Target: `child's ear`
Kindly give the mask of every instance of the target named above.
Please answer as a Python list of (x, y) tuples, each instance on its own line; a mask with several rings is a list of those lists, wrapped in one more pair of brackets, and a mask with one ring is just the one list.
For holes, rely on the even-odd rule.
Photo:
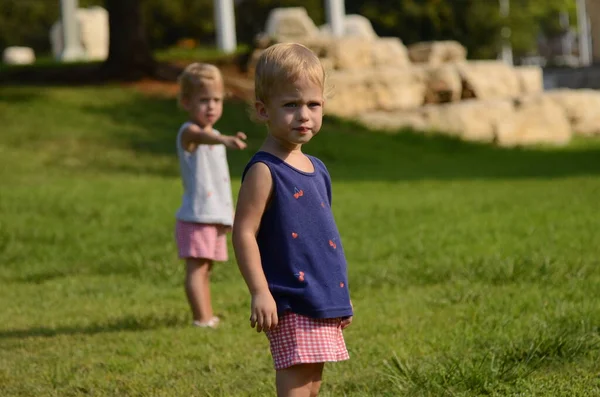
[(264, 103), (260, 101), (256, 101), (255, 103), (255, 107), (256, 115), (259, 121), (263, 122), (267, 122), (269, 118), (267, 109)]

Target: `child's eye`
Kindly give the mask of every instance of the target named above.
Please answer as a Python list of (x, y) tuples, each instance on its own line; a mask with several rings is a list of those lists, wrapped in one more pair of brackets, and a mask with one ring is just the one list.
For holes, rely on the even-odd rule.
[(318, 102), (311, 102), (310, 104), (309, 102), (309, 107), (313, 108), (315, 107), (319, 107), (322, 105)]
[(287, 103), (283, 105), (285, 106), (283, 107), (286, 107), (291, 108), (296, 107), (296, 103)]

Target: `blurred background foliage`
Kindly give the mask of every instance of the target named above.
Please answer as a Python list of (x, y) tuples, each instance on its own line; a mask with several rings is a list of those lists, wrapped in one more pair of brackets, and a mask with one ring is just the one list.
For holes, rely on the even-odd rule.
[[(381, 36), (399, 36), (407, 45), (421, 41), (456, 39), (468, 48), (469, 58), (495, 58), (499, 48), (501, 26), (506, 22), (512, 29), (511, 41), (516, 56), (535, 53), (537, 38), (541, 32), (550, 37), (560, 34), (566, 29), (560, 22), (560, 13), (568, 15), (572, 26), (576, 26), (576, 15), (575, 0), (510, 0), (511, 11), (507, 21), (502, 20), (498, 0), (345, 0), (347, 14), (361, 14), (370, 19), (376, 32)], [(192, 38), (203, 46), (212, 46), (214, 41), (213, 0), (141, 0), (144, 18), (150, 44), (153, 49), (164, 49), (174, 45), (183, 38)], [(40, 53), (50, 53), (49, 35), (50, 26), (60, 17), (59, 0), (0, 0), (0, 49), (10, 45), (27, 45)], [(236, 17), (238, 41), (242, 44), (251, 44), (255, 35), (262, 30), (270, 10), (275, 7), (296, 6), (305, 7), (317, 26), (325, 22), (324, 0), (236, 0)], [(103, 5), (103, 0), (79, 0), (80, 7)]]

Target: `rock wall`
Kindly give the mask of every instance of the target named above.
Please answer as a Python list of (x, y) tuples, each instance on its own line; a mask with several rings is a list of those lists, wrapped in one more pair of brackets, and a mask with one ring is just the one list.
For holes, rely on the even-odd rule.
[(479, 100), (471, 99), (453, 103), (424, 106), (416, 109), (392, 112), (382, 111), (367, 112), (355, 117), (358, 122), (372, 128), (393, 131), (408, 128), (423, 131), (429, 131), (454, 136), (468, 141), (496, 143), (501, 146), (515, 146), (541, 143), (555, 145), (567, 144), (574, 135), (591, 136), (600, 137), (600, 92), (595, 90), (577, 90), (563, 89), (541, 93), (525, 95), (512, 99), (495, 99)]
[(327, 71), (329, 85), (333, 94), (327, 97), (326, 113), (354, 119), (372, 128), (395, 130), (405, 127), (455, 136), (470, 141), (489, 142), (504, 146), (528, 145), (542, 143), (560, 145), (567, 143), (573, 134), (600, 135), (600, 92), (564, 90), (544, 92), (544, 78), (541, 68), (533, 66), (513, 67), (498, 61), (467, 61), (465, 48), (456, 41), (424, 42), (406, 47), (399, 38), (377, 38), (365, 17), (348, 15), (345, 24), (346, 38), (332, 38), (327, 26), (317, 28), (302, 8), (281, 8), (273, 11), (268, 19), (266, 32), (257, 39), (258, 46), (251, 59), (248, 70), (253, 76), (253, 65), (263, 49), (276, 42), (298, 42), (307, 46), (319, 56)]

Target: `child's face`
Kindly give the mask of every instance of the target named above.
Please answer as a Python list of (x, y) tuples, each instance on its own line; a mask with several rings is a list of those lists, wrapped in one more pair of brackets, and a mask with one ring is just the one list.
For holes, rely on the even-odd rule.
[(267, 104), (256, 102), (256, 108), (259, 118), (267, 122), (270, 135), (286, 147), (301, 145), (306, 143), (319, 132), (322, 123), (324, 99), (322, 86), (311, 81), (306, 78), (302, 78), (294, 82), (282, 85), (269, 100)]
[(189, 114), (189, 119), (203, 127), (212, 127), (220, 118), (222, 114), (223, 104), (223, 89), (221, 85), (217, 83), (212, 83), (214, 84), (207, 85), (197, 91), (190, 97), (182, 100), (182, 106)]

